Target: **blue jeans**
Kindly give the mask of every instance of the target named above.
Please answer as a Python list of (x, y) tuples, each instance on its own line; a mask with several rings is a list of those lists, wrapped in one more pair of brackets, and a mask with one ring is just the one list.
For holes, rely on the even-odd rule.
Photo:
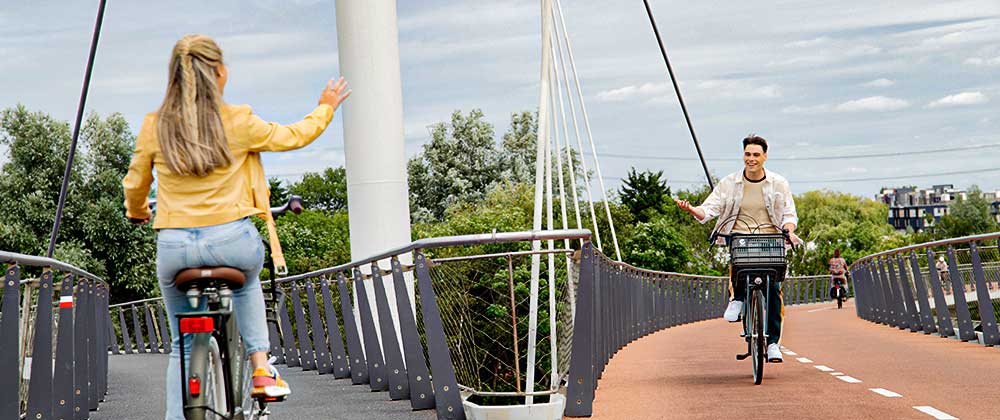
[[(157, 234), (157, 275), (160, 289), (165, 303), (172, 338), (172, 348), (167, 371), (166, 420), (184, 420), (179, 360), (179, 338), (177, 313), (206, 309), (204, 299), (199, 308), (192, 307), (184, 293), (175, 287), (174, 278), (177, 273), (186, 268), (205, 266), (229, 266), (242, 270), (247, 279), (243, 287), (233, 291), (233, 305), (236, 321), (242, 337), (247, 354), (269, 350), (269, 341), (264, 302), (259, 276), (263, 266), (264, 250), (258, 231), (248, 218), (218, 225), (195, 228), (161, 229)], [(190, 355), (191, 334), (185, 336), (185, 355)]]

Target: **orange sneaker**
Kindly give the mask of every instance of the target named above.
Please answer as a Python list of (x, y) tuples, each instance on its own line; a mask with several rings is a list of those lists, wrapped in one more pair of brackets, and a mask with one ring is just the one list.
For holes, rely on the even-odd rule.
[(283, 398), (291, 393), (289, 385), (281, 379), (277, 371), (272, 365), (267, 368), (256, 368), (253, 373), (252, 378), (252, 383), (253, 387), (251, 396), (255, 398), (269, 397), (270, 398)]

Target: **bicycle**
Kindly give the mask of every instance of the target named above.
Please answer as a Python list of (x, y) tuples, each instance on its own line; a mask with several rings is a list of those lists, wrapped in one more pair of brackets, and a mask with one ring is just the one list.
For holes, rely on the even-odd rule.
[(844, 286), (844, 280), (840, 279), (833, 279), (833, 286), (831, 289), (831, 297), (837, 301), (837, 305), (838, 309), (842, 309), (843, 305), (847, 298), (847, 294), (846, 289)]
[[(772, 286), (780, 289), (787, 266), (785, 243), (792, 243), (788, 230), (782, 229), (780, 234), (742, 233), (723, 234), (715, 231), (710, 238), (713, 246), (717, 238), (723, 238), (730, 251), (730, 262), (733, 273), (732, 279), (745, 278), (746, 300), (741, 315), (743, 321), (741, 337), (745, 339), (748, 348), (746, 353), (736, 355), (737, 361), (751, 357), (754, 385), (762, 384), (764, 363), (771, 362), (766, 359), (767, 333), (766, 335), (768, 299)], [(748, 229), (752, 232), (771, 225), (760, 225), (755, 223), (755, 227)], [(737, 215), (737, 223), (740, 217), (749, 217)]]
[[(180, 271), (175, 277), (175, 286), (187, 295), (192, 307), (198, 307), (202, 298), (206, 300), (206, 311), (178, 313), (180, 349), (179, 360), (184, 361), (184, 335), (192, 334), (189, 367), (180, 362), (184, 417), (189, 420), (267, 420), (270, 413), (267, 407), (268, 403), (284, 401), (284, 397), (267, 397), (251, 398), (252, 370), (232, 311), (232, 293), (246, 282), (243, 272), (232, 267), (219, 266), (215, 267), (193, 267)], [(277, 289), (274, 279), (275, 268), (269, 254), (267, 239), (262, 238), (265, 251), (265, 264), (270, 276), (270, 298), (265, 298), (267, 310), (267, 321), (280, 328), (277, 321), (277, 303), (283, 300), (284, 293)], [(293, 195), (285, 205), (270, 209), (273, 216), (290, 211), (298, 215), (303, 210), (301, 197)], [(150, 200), (151, 210), (155, 212), (155, 200)]]

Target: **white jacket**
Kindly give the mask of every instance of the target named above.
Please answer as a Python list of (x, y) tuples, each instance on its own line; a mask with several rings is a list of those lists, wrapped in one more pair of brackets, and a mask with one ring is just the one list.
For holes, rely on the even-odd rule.
[[(729, 234), (737, 221), (732, 217), (739, 214), (743, 196), (743, 169), (727, 176), (721, 180), (706, 200), (697, 208), (702, 210), (706, 216), (699, 222), (705, 223), (713, 218), (718, 217), (715, 229), (718, 233)], [(797, 225), (798, 221), (794, 200), (787, 180), (782, 176), (765, 168), (765, 178), (763, 188), (765, 207), (770, 218), (770, 222), (780, 228), (789, 223)]]

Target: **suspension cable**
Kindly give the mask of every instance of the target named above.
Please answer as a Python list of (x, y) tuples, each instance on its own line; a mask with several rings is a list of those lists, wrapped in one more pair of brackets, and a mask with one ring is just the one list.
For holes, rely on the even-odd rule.
[[(612, 236), (618, 262), (622, 261), (620, 249), (618, 242), (613, 219), (610, 210), (610, 204), (607, 196), (607, 192), (602, 175), (590, 124), (588, 115), (572, 50), (570, 38), (568, 33), (560, 1), (555, 0), (555, 7), (557, 10), (562, 30), (562, 35), (566, 42), (566, 50), (572, 71), (586, 131), (590, 145), (599, 184), (604, 200), (604, 206)], [(569, 85), (568, 74), (563, 73), (567, 78), (567, 85)], [(553, 19), (555, 19), (555, 13), (553, 13)], [(559, 26), (557, 23), (556, 27), (558, 30)]]
[(106, 4), (106, 0), (101, 0), (93, 32), (87, 64), (76, 116), (69, 152), (67, 158), (54, 221), (46, 254), (49, 259), (53, 257), (58, 231), (65, 204), (66, 197), (68, 192), (69, 180), (77, 146), (84, 111), (88, 94), (96, 52), (101, 31)]
[[(559, 124), (554, 121), (552, 126), (553, 130), (552, 141), (555, 147), (555, 152), (557, 167), (557, 175), (559, 191), (562, 228), (568, 228), (567, 204), (565, 191), (562, 160), (561, 155), (562, 147), (559, 139), (560, 135)], [(566, 128), (565, 111), (563, 107), (561, 94), (558, 77), (554, 77), (555, 71), (553, 67), (552, 78), (556, 81), (556, 85), (549, 84), (552, 91), (550, 97), (553, 102), (553, 111), (555, 108), (555, 101), (558, 95), (560, 113), (564, 133)], [(571, 319), (575, 320), (575, 292), (572, 280), (567, 278), (567, 283), (569, 295), (571, 315)], [(577, 223), (577, 227), (580, 228), (580, 220), (579, 207), (575, 195), (575, 184), (574, 186), (574, 206), (576, 209)], [(568, 254), (564, 256), (567, 269), (567, 276), (571, 262), (571, 258)], [(564, 239), (564, 248), (569, 250), (570, 246), (569, 239)], [(557, 120), (555, 112), (552, 112), (553, 118)], [(581, 246), (584, 244), (581, 239)]]
[(649, 4), (648, 0), (643, 0), (647, 14), (651, 24), (672, 83), (692, 138), (705, 173), (706, 178), (711, 189), (714, 189), (714, 184), (708, 169), (687, 109), (670, 63), (656, 23)]

